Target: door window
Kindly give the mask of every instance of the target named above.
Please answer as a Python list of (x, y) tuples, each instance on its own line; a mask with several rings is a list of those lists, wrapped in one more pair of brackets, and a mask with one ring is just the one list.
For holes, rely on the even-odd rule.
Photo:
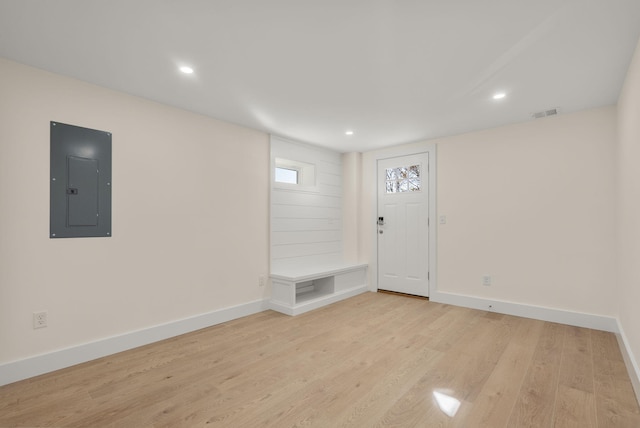
[(420, 191), (421, 189), (421, 170), (420, 165), (413, 165), (411, 166), (406, 166), (386, 169), (386, 193), (398, 193)]

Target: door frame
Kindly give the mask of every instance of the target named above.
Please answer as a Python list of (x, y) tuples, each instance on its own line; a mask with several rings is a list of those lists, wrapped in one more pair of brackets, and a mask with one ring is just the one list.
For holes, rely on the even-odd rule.
[(428, 256), (429, 270), (429, 295), (431, 299), (437, 292), (437, 209), (436, 205), (437, 199), (436, 191), (437, 163), (436, 143), (425, 143), (413, 145), (409, 147), (395, 147), (379, 150), (374, 153), (368, 166), (370, 173), (370, 194), (372, 195), (370, 208), (371, 218), (367, 218), (365, 223), (371, 240), (371, 252), (369, 256), (369, 266), (370, 288), (373, 292), (378, 290), (378, 229), (376, 224), (378, 205), (378, 185), (377, 168), (379, 160), (424, 153), (428, 153), (429, 161), (428, 177), (429, 181), (428, 190), (428, 203), (429, 231), (428, 244), (429, 252)]

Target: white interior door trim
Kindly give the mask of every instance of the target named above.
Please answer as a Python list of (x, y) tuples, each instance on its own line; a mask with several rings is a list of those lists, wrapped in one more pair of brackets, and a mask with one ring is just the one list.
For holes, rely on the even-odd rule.
[(369, 212), (372, 213), (371, 218), (365, 219), (368, 233), (372, 242), (369, 260), (370, 290), (378, 291), (378, 263), (377, 259), (378, 251), (377, 235), (378, 231), (375, 214), (377, 213), (378, 202), (377, 189), (377, 168), (379, 160), (395, 157), (425, 153), (429, 153), (429, 216), (430, 220), (429, 237), (429, 296), (434, 295), (437, 291), (437, 205), (437, 181), (437, 152), (435, 143), (416, 144), (411, 147), (394, 147), (377, 151), (366, 167), (370, 171), (371, 183), (366, 183), (372, 196), (370, 203)]

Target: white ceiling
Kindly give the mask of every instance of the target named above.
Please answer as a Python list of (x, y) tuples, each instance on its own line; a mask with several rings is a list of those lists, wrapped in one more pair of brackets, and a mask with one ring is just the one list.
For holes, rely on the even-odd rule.
[[(361, 151), (530, 120), (530, 113), (559, 106), (563, 113), (616, 103), (633, 52), (640, 35), (640, 0), (179, 0), (0, 0), (0, 56), (13, 60), (256, 129), (345, 152)], [(183, 63), (192, 66), (196, 73), (186, 76), (177, 70)], [(498, 91), (506, 91), (507, 98), (495, 102), (491, 96)], [(345, 130), (354, 130), (354, 135), (346, 137)]]

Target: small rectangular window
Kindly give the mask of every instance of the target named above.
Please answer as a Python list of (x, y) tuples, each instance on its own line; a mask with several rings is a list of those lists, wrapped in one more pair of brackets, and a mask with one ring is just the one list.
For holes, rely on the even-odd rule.
[(295, 169), (290, 168), (276, 167), (275, 170), (275, 181), (280, 183), (295, 184), (299, 184), (299, 171)]
[(304, 162), (290, 159), (275, 158), (273, 164), (273, 184), (274, 188), (291, 191), (302, 192), (318, 192), (318, 188), (316, 184), (316, 168), (314, 164)]

